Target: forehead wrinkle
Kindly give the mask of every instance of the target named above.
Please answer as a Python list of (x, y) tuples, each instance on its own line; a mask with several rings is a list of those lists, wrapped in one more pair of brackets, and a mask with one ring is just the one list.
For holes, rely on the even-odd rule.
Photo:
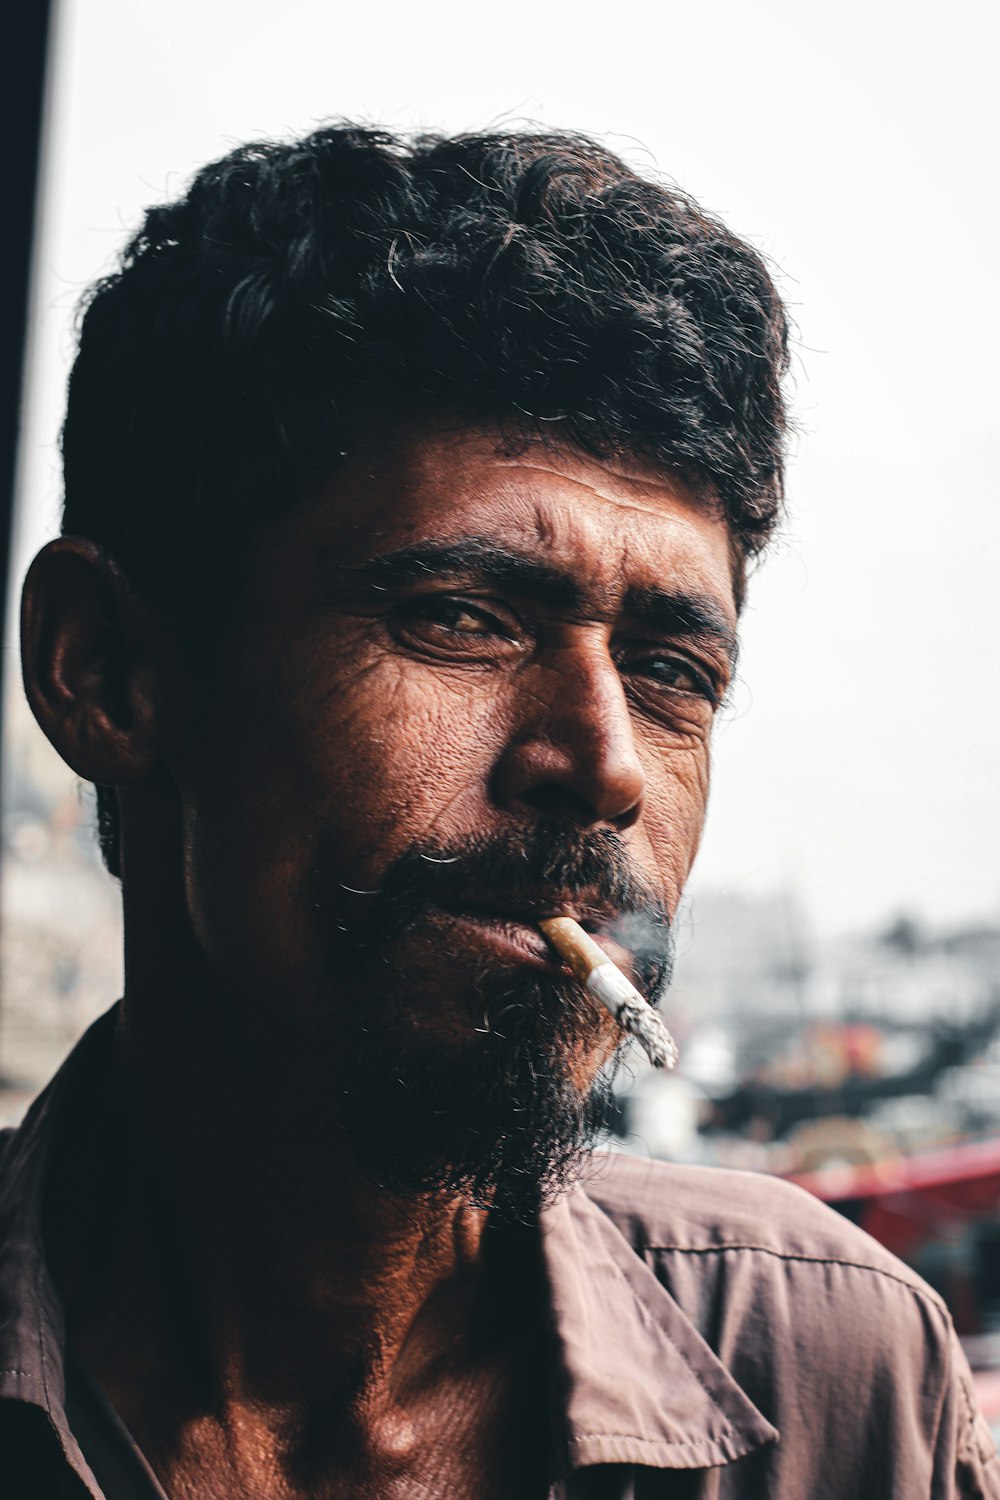
[[(560, 496), (561, 504), (539, 498), (531, 499), (531, 516), (535, 536), (544, 552), (573, 558), (573, 575), (581, 592), (591, 603), (597, 616), (613, 616), (625, 587), (622, 580), (627, 578), (630, 559), (627, 534), (619, 527), (610, 538), (594, 519), (575, 507), (571, 497)], [(614, 557), (613, 545), (621, 547), (621, 558)], [(568, 563), (556, 564), (568, 571)]]
[[(645, 607), (648, 602), (673, 597), (704, 602), (705, 634), (715, 634), (735, 643), (736, 614), (729, 598), (720, 597), (685, 547), (671, 556), (668, 543), (660, 536), (636, 534), (625, 517), (610, 536), (590, 517), (573, 509), (572, 504), (561, 508), (535, 501), (532, 508), (536, 537), (547, 551), (572, 553), (577, 560), (587, 558), (586, 576), (579, 584), (592, 604), (594, 617), (611, 620), (623, 609), (629, 612), (629, 599), (637, 605), (636, 612), (652, 615), (654, 609)], [(683, 522), (658, 510), (652, 517), (658, 528), (668, 526), (674, 536), (685, 536)], [(574, 573), (579, 579), (583, 570), (578, 565)]]
[(607, 504), (640, 511), (661, 519), (669, 519), (656, 501), (656, 496), (667, 496), (676, 503), (688, 505), (699, 514), (703, 514), (703, 508), (695, 504), (690, 493), (680, 481), (673, 481), (665, 475), (647, 481), (617, 469), (602, 461), (601, 468), (616, 485), (626, 486), (633, 491), (646, 492), (645, 496), (639, 493), (611, 495), (581, 474), (535, 461), (529, 463), (517, 458), (506, 459), (498, 455), (495, 460), (498, 467), (523, 474), (545, 476), (546, 481), (555, 479), (562, 485), (569, 484), (586, 491), (589, 497)]

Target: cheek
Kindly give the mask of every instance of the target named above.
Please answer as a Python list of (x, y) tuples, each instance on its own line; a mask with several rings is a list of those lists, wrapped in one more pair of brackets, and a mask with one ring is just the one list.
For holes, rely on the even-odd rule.
[(707, 740), (681, 748), (653, 748), (644, 758), (647, 770), (647, 788), (642, 825), (654, 865), (668, 893), (671, 910), (675, 909), (698, 850), (704, 823), (710, 782), (710, 752)]
[(330, 784), (340, 783), (339, 806), (357, 828), (352, 842), (357, 855), (378, 868), (417, 842), (446, 841), (457, 833), (464, 836), (481, 824), (490, 767), (496, 758), (502, 734), (500, 705), (487, 679), (386, 659), (337, 691), (325, 707), (321, 723), (325, 738), (338, 742), (344, 750), (330, 770)]
[(216, 969), (231, 976), (243, 990), (283, 994), (289, 1005), (315, 987), (323, 957), (316, 939), (307, 894), (321, 839), (340, 851), (340, 878), (357, 889), (375, 888), (385, 867), (416, 842), (444, 841), (482, 826), (489, 767), (495, 755), (499, 712), (486, 683), (385, 658), (326, 683), (315, 672), (272, 679), (272, 690), (215, 711), (202, 739), (207, 749), (198, 757), (183, 788), (188, 908), (200, 945)]

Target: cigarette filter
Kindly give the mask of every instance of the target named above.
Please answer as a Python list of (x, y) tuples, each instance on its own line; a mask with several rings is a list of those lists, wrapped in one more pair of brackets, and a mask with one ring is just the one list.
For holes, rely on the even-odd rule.
[(673, 1038), (656, 1011), (593, 939), (573, 918), (555, 917), (541, 920), (539, 927), (587, 991), (602, 1002), (619, 1023), (639, 1041), (654, 1066), (672, 1068), (678, 1060), (678, 1050)]

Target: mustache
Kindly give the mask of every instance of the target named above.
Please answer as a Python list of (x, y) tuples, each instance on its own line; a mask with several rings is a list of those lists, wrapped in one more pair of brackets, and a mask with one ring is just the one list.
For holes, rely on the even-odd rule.
[(462, 911), (471, 903), (488, 906), (493, 899), (506, 906), (519, 905), (546, 915), (546, 899), (555, 896), (607, 914), (600, 927), (618, 938), (640, 961), (669, 966), (672, 947), (671, 916), (657, 891), (635, 863), (622, 837), (611, 829), (586, 830), (552, 818), (526, 828), (458, 839), (446, 845), (426, 842), (403, 852), (387, 869), (376, 889), (357, 888), (337, 873), (337, 851), (333, 845), (322, 849), (313, 873), (313, 903), (320, 913), (337, 911), (339, 929), (350, 938), (352, 947), (373, 950), (409, 929), (429, 906)]

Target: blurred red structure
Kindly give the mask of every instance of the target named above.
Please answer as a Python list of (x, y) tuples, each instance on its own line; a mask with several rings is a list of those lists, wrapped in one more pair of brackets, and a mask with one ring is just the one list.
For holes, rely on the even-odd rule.
[(964, 1143), (922, 1155), (854, 1166), (832, 1166), (813, 1173), (795, 1175), (791, 1179), (843, 1213), (900, 1258), (910, 1262), (923, 1243), (936, 1238), (951, 1239), (962, 1225), (994, 1223), (1000, 1233), (1000, 1139)]

